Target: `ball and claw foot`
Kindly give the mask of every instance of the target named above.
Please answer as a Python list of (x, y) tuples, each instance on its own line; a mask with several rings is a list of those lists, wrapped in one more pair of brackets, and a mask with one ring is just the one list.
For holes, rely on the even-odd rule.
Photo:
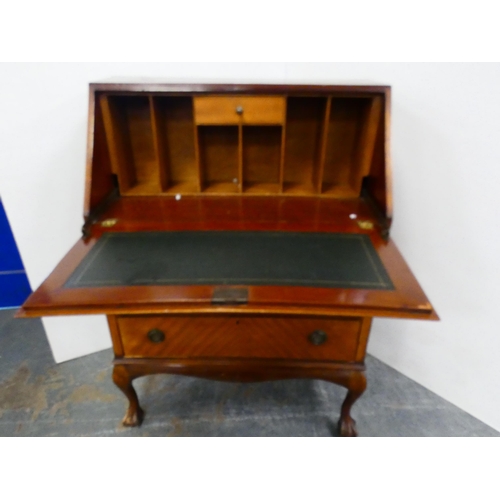
[(144, 411), (139, 407), (136, 409), (129, 407), (122, 421), (122, 425), (126, 427), (138, 427), (142, 424), (144, 417)]
[(144, 412), (140, 406), (137, 394), (133, 387), (132, 382), (134, 376), (133, 372), (132, 375), (127, 368), (121, 365), (115, 365), (113, 372), (113, 380), (116, 385), (126, 396), (129, 402), (129, 406), (122, 422), (123, 425), (127, 427), (136, 427), (141, 425), (144, 416)]
[(357, 437), (358, 435), (356, 425), (356, 421), (351, 417), (350, 413), (352, 406), (357, 399), (362, 395), (366, 388), (366, 375), (362, 372), (352, 372), (345, 384), (348, 389), (348, 391), (342, 406), (340, 418), (338, 426), (339, 435), (343, 437)]
[(338, 423), (338, 429), (340, 437), (357, 437), (358, 435), (355, 421), (352, 417), (348, 416), (340, 419)]

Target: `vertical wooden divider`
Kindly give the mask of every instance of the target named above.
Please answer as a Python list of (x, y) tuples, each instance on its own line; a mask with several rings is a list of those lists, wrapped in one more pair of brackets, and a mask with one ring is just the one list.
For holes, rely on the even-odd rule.
[(369, 173), (374, 151), (376, 138), (381, 116), (382, 108), (382, 97), (374, 97), (371, 101), (362, 127), (360, 140), (357, 149), (358, 153), (356, 159), (355, 168), (352, 169), (349, 180), (352, 188), (356, 193), (360, 193), (363, 177), (368, 175)]
[(195, 159), (197, 167), (198, 173), (198, 192), (202, 192), (204, 184), (204, 178), (201, 159), (200, 151), (199, 138), (198, 127), (195, 121), (193, 122), (194, 132), (194, 139)]
[(136, 175), (132, 161), (132, 153), (127, 131), (125, 130), (126, 124), (126, 119), (125, 112), (116, 108), (110, 100), (108, 96), (102, 95), (99, 100), (102, 112), (105, 132), (113, 172), (118, 176), (119, 189), (122, 193), (132, 188), (136, 182)]
[(325, 165), (327, 142), (329, 127), (330, 115), (332, 98), (328, 96), (327, 103), (325, 109), (324, 121), (323, 122), (321, 142), (320, 150), (319, 165), (317, 171), (317, 178), (314, 183), (315, 185), (316, 192), (321, 194), (322, 192), (324, 169)]
[(243, 127), (241, 123), (238, 126), (238, 183), (239, 193), (243, 193), (243, 186), (244, 182), (243, 173)]
[(286, 138), (286, 128), (287, 114), (288, 96), (285, 96), (285, 101), (283, 121), (281, 131), (281, 147), (279, 182), (279, 193), (284, 193), (284, 178), (285, 160)]
[(151, 122), (156, 161), (158, 172), (160, 185), (162, 192), (167, 190), (169, 181), (168, 176), (167, 151), (166, 136), (164, 128), (164, 111), (160, 109), (158, 102), (154, 97), (150, 95), (149, 98)]

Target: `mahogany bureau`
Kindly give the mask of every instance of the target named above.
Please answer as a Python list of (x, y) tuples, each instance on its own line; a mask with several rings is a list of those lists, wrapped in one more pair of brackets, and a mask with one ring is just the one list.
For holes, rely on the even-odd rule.
[(25, 317), (77, 314), (107, 314), (115, 354), (113, 380), (130, 401), (123, 425), (140, 425), (144, 415), (131, 381), (137, 377), (155, 373), (171, 373), (233, 381), (258, 381), (293, 378), (325, 379), (348, 388), (341, 412), (338, 432), (345, 437), (358, 435), (350, 409), (366, 388), (364, 358), (373, 317), (390, 317), (434, 320), (438, 317), (389, 235), (392, 217), (390, 150), (390, 87), (381, 86), (330, 86), (90, 84), (90, 95), (83, 235), (46, 280), (27, 300), (17, 315)]

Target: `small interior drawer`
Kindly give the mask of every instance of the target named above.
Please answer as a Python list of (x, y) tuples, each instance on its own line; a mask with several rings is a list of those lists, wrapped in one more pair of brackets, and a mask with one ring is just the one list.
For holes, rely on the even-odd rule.
[(125, 357), (176, 358), (245, 358), (350, 361), (355, 361), (361, 324), (361, 320), (356, 318), (308, 319), (280, 317), (230, 316), (219, 317), (209, 316), (131, 316), (117, 317)]
[(194, 109), (195, 121), (197, 125), (230, 124), (283, 124), (285, 115), (285, 98), (277, 96), (206, 96), (206, 97), (194, 97)]

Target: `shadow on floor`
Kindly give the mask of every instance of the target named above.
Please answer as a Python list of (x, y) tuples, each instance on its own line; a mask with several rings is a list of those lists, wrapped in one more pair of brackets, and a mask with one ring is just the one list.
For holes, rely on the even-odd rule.
[[(54, 363), (40, 319), (13, 319), (14, 311), (0, 311), (0, 436), (336, 436), (336, 423), (346, 390), (324, 381), (296, 380), (250, 384), (217, 382), (173, 375), (157, 375), (140, 378), (134, 382), (146, 416), (141, 428), (123, 428), (120, 423), (126, 408), (126, 399), (111, 381), (112, 350), (104, 351), (58, 365)], [(352, 413), (357, 422), (360, 436), (499, 436), (498, 432), (372, 357), (367, 357), (368, 389), (354, 407)]]

